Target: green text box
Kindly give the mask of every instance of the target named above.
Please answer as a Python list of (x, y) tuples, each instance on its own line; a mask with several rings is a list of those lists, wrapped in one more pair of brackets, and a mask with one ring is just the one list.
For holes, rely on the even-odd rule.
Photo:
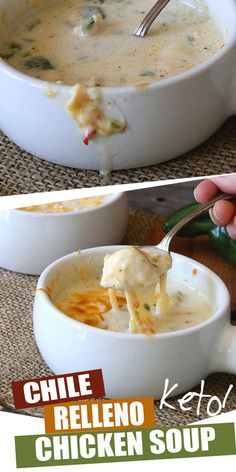
[[(85, 432), (79, 433), (23, 436), (19, 436), (15, 438), (17, 468), (37, 467), (67, 465), (130, 461), (196, 457), (213, 456), (233, 455), (236, 453), (235, 448), (235, 427), (233, 423), (227, 423), (225, 424), (210, 424), (174, 427), (166, 427), (151, 429), (135, 429), (119, 431)], [(53, 447), (54, 441), (58, 443), (62, 441), (69, 444), (68, 451), (69, 457), (56, 459), (54, 457), (54, 451)], [(48, 455), (53, 454), (45, 461), (41, 461), (36, 454), (36, 440), (48, 443), (44, 449)], [(100, 457), (103, 448), (98, 448), (98, 444), (101, 446), (104, 435), (108, 435), (109, 450), (117, 455)], [(185, 450), (192, 446), (192, 441), (188, 442), (193, 436), (200, 445), (200, 449), (193, 451)], [(155, 452), (157, 446), (151, 440), (156, 434), (160, 435), (158, 447), (161, 453), (157, 454)], [(78, 457), (71, 457), (72, 443), (78, 450)], [(83, 457), (85, 449), (96, 455), (93, 457)], [(205, 444), (209, 445), (208, 450), (202, 450), (203, 439)], [(88, 448), (83, 449), (81, 445), (88, 444), (87, 437), (90, 443)], [(176, 444), (181, 444), (182, 448), (176, 452)], [(132, 447), (133, 441), (135, 437), (136, 444), (136, 448)], [(121, 438), (120, 433), (122, 433), (123, 442), (121, 448), (120, 443)], [(213, 441), (210, 436), (211, 434), (215, 436)], [(118, 450), (122, 452), (117, 453), (117, 444), (119, 445)], [(173, 437), (178, 440), (173, 441)], [(142, 448), (137, 446), (142, 444)], [(205, 428), (214, 428), (209, 430)]]

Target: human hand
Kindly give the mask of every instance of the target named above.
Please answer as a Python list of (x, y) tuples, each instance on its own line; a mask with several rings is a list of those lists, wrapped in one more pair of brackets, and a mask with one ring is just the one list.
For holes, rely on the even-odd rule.
[[(231, 175), (207, 179), (203, 181), (195, 188), (194, 195), (197, 201), (201, 203), (204, 203), (215, 196), (219, 191), (223, 191), (223, 192), (236, 195), (236, 173)], [(210, 215), (213, 222), (217, 225), (222, 226), (226, 226), (228, 234), (231, 238), (236, 240), (236, 203), (231, 201), (225, 200), (221, 200), (214, 204), (214, 208), (210, 211)]]

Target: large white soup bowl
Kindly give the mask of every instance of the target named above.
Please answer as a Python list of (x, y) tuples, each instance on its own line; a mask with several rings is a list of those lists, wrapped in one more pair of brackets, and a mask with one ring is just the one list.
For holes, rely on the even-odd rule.
[[(42, 356), (54, 373), (59, 374), (95, 369), (102, 369), (104, 378), (106, 394), (109, 397), (128, 397), (151, 396), (159, 399), (163, 394), (165, 379), (169, 379), (172, 384), (179, 383), (173, 394), (178, 394), (192, 388), (211, 373), (217, 371), (236, 372), (236, 328), (230, 325), (230, 300), (228, 290), (220, 278), (205, 266), (179, 254), (173, 253), (173, 266), (169, 273), (169, 279), (173, 278), (197, 290), (209, 301), (213, 309), (213, 316), (203, 323), (189, 329), (149, 336), (140, 334), (117, 333), (92, 327), (70, 318), (58, 310), (53, 303), (56, 293), (75, 277), (80, 277), (79, 272), (81, 268), (87, 267), (88, 273), (100, 275), (104, 256), (120, 248), (111, 246), (86, 250), (78, 254), (73, 253), (55, 262), (44, 271), (39, 280), (38, 285), (39, 290), (36, 295), (34, 306), (34, 332), (36, 341)], [(51, 298), (46, 294), (51, 287)], [(197, 268), (197, 274), (192, 271)]]
[[(30, 77), (19, 72), (0, 59), (0, 125), (5, 133), (17, 144), (34, 155), (45, 160), (66, 166), (87, 169), (124, 169), (156, 164), (178, 156), (192, 149), (204, 141), (218, 129), (228, 117), (236, 112), (236, 2), (232, 0), (205, 0), (211, 14), (227, 32), (227, 40), (223, 48), (205, 62), (184, 73), (156, 82), (145, 88), (136, 88), (132, 86), (116, 88), (100, 88), (104, 108), (115, 118), (127, 121), (125, 132), (106, 137), (98, 137), (85, 146), (78, 126), (67, 111), (67, 105), (72, 95), (72, 87), (58, 84), (50, 84), (50, 88), (57, 92), (56, 97), (50, 98), (45, 93), (49, 83)], [(20, 16), (29, 4), (28, 0), (0, 0), (0, 17), (1, 25), (0, 42), (5, 36), (15, 18)]]

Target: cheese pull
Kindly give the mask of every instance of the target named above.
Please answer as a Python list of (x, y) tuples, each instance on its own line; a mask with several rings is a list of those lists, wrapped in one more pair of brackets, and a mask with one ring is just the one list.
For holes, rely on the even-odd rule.
[[(151, 334), (155, 333), (155, 320), (152, 313), (155, 302), (155, 294), (157, 286), (163, 276), (171, 266), (171, 255), (155, 248), (146, 248), (145, 250), (135, 247), (128, 247), (105, 256), (102, 276), (101, 281), (101, 286), (109, 289), (110, 300), (114, 311), (117, 309), (116, 295), (116, 289), (125, 293), (127, 307), (130, 317), (129, 331), (139, 333)], [(164, 306), (167, 307), (166, 301)], [(164, 287), (165, 297), (166, 292)]]

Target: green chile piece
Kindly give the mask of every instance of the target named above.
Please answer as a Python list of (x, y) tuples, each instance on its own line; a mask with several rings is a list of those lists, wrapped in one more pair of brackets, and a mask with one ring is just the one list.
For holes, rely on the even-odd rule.
[(35, 57), (28, 59), (25, 61), (24, 62), (24, 67), (29, 70), (35, 69), (40, 70), (50, 70), (55, 69), (55, 68), (49, 60), (43, 57), (39, 56), (40, 57)]

